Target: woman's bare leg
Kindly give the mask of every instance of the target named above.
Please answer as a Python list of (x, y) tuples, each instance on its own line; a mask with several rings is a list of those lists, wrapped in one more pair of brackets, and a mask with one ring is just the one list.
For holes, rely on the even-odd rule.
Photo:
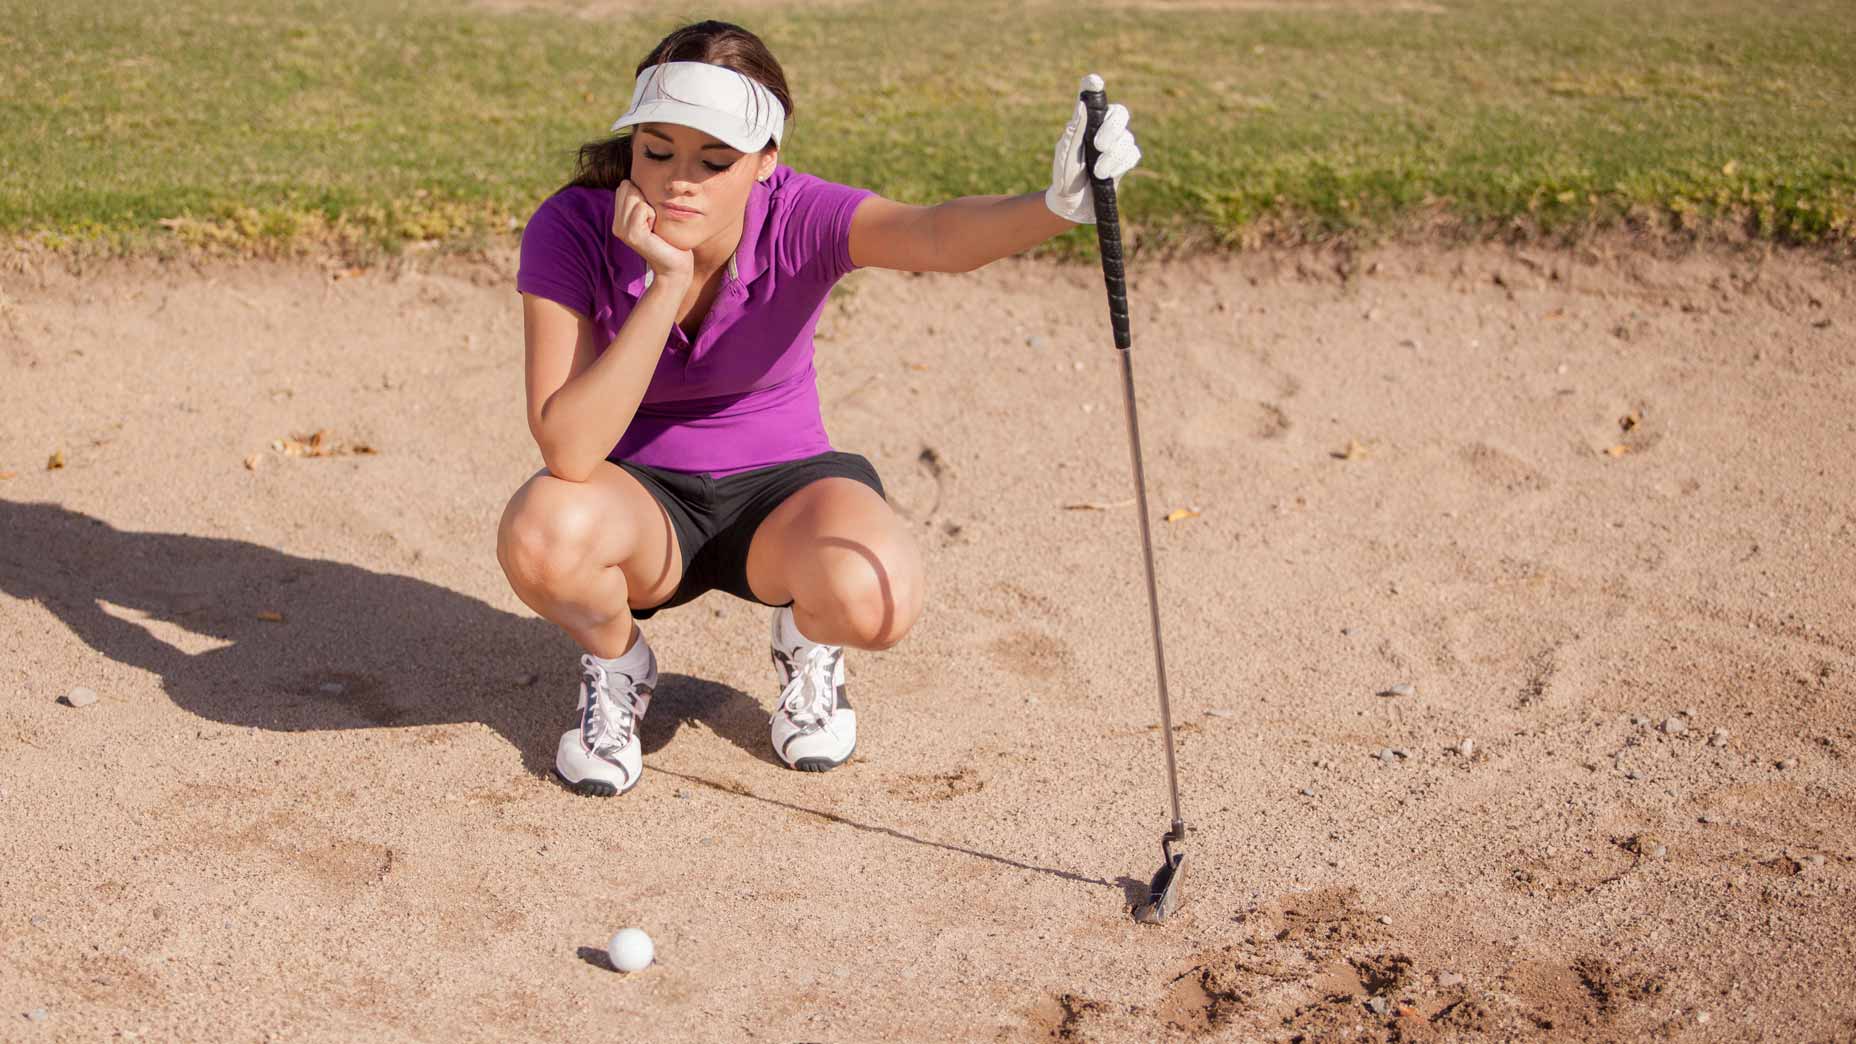
[(587, 651), (606, 660), (618, 657), (631, 647), (635, 633), (630, 608), (658, 605), (675, 592), (682, 575), (679, 546), (668, 514), (637, 480), (618, 466), (606, 463), (587, 482), (566, 482), (542, 470), (525, 483), (509, 501), (498, 528), (497, 556), (514, 591), (525, 604), (566, 631)]
[(907, 634), (919, 615), (922, 602), (923, 571), (920, 553), (909, 529), (875, 490), (853, 479), (834, 477), (812, 482), (790, 496), (759, 525), (750, 545), (746, 569), (749, 586), (758, 599), (775, 605), (793, 601), (794, 620), (805, 637), (819, 643), (870, 649), (887, 649)]

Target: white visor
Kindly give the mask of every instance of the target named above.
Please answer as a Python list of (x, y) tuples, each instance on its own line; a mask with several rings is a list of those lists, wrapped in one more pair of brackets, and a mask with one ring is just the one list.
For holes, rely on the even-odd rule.
[(672, 62), (649, 66), (638, 75), (630, 107), (610, 128), (614, 132), (633, 125), (656, 122), (676, 124), (701, 131), (742, 152), (754, 152), (781, 141), (785, 112), (779, 101), (764, 85), (740, 73), (719, 66), (695, 62)]

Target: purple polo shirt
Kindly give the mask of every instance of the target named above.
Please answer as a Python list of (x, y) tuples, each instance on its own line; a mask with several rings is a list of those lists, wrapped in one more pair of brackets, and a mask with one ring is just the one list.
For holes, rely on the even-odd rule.
[[(677, 471), (728, 474), (803, 458), (831, 450), (821, 416), (813, 364), (815, 328), (832, 285), (850, 271), (849, 232), (854, 210), (871, 192), (835, 184), (780, 166), (767, 181), (755, 183), (746, 206), (740, 244), (710, 309), (693, 340), (675, 323), (635, 417), (609, 456)], [(613, 191), (569, 187), (543, 201), (523, 232), (516, 289), (553, 300), (592, 320), (604, 351), (645, 291), (648, 265), (612, 233)]]

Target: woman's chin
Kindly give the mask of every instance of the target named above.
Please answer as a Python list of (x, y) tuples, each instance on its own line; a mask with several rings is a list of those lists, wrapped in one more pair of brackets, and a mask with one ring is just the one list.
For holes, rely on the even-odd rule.
[(680, 250), (692, 250), (704, 241), (704, 237), (694, 223), (675, 221), (660, 221), (654, 230), (656, 234), (668, 244)]

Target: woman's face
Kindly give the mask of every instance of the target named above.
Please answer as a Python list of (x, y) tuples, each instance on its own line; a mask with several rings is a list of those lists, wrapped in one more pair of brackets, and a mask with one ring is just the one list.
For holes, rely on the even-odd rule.
[(777, 162), (777, 145), (755, 153), (741, 153), (702, 131), (669, 123), (641, 124), (632, 139), (631, 179), (656, 213), (655, 234), (673, 246), (690, 251), (710, 240), (740, 228), (747, 200), (754, 183), (772, 172)]

